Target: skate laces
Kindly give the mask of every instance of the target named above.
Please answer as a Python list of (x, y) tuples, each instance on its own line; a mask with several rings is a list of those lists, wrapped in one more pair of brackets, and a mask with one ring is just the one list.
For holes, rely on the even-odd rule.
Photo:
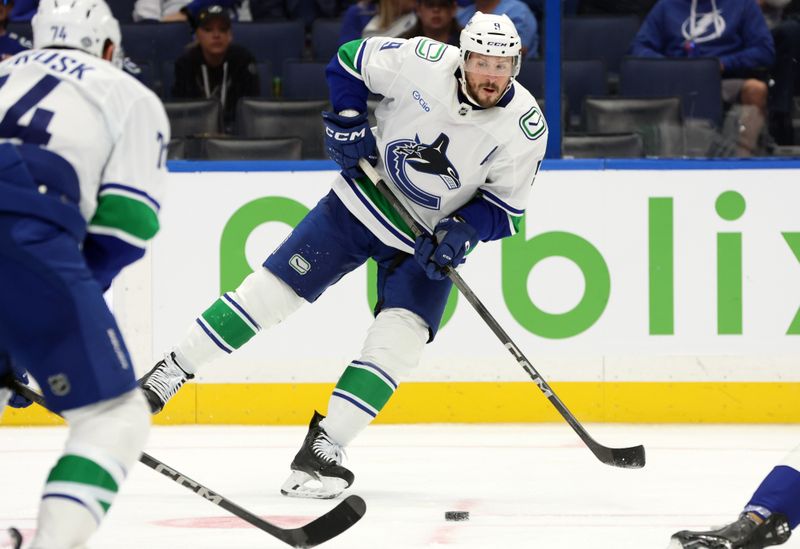
[(171, 356), (166, 355), (163, 360), (159, 362), (145, 382), (145, 386), (155, 392), (165, 402), (175, 395), (185, 382), (192, 377), (180, 368)]
[(337, 465), (341, 464), (345, 453), (343, 448), (331, 440), (324, 431), (320, 430), (319, 434), (315, 438), (312, 444), (312, 450), (315, 455), (324, 461), (337, 464)]

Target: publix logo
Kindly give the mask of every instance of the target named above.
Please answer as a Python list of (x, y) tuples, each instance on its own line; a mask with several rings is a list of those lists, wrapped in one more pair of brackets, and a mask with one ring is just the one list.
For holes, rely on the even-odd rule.
[[(499, 245), (501, 258), (499, 278), (504, 306), (517, 324), (531, 333), (544, 338), (563, 339), (579, 335), (597, 323), (606, 311), (612, 289), (612, 272), (607, 259), (588, 238), (570, 231), (547, 231), (527, 237), (524, 220), (517, 235), (502, 240)], [(667, 196), (648, 196), (646, 200), (646, 220), (631, 228), (646, 233), (645, 245), (639, 256), (644, 257), (644, 263), (627, 269), (624, 274), (638, 273), (647, 278), (646, 291), (632, 298), (642, 301), (641, 318), (635, 319), (652, 336), (676, 336), (675, 309), (698, 305), (676, 290), (675, 261), (685, 262), (675, 250), (695, 236), (676, 230), (680, 218), (675, 211), (675, 198)], [(709, 301), (716, 308), (715, 325), (709, 326), (717, 335), (743, 335), (745, 326), (744, 283), (756, 266), (745, 261), (742, 231), (715, 230), (709, 234), (708, 255), (691, 270), (712, 270), (716, 291)], [(295, 200), (285, 197), (271, 196), (256, 199), (242, 206), (228, 220), (220, 237), (220, 292), (234, 290), (251, 271), (245, 253), (246, 240), (256, 228), (267, 222), (281, 222), (292, 228), (308, 213), (308, 207)], [(529, 292), (529, 276), (538, 263), (550, 258), (559, 258), (573, 264), (580, 272), (583, 279), (583, 289), (579, 299), (569, 310), (554, 312), (538, 305)], [(737, 191), (725, 191), (716, 196), (711, 213), (722, 225), (742, 219), (747, 208), (744, 196)], [(800, 232), (781, 232), (783, 249), (770, 250), (769, 264), (788, 261), (800, 268)], [(375, 287), (377, 268), (371, 260), (367, 269), (367, 295), (363, 307), (372, 307), (376, 302)], [(783, 331), (786, 335), (800, 335), (800, 311), (789, 303), (790, 310), (796, 312)], [(455, 288), (448, 302), (443, 323), (447, 322), (455, 310), (459, 297)], [(623, 293), (628, 289), (618, 280), (614, 292)]]

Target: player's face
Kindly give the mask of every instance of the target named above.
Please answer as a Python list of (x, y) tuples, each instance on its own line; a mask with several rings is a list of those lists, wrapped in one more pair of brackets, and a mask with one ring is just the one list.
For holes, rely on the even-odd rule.
[(213, 55), (221, 55), (226, 52), (232, 40), (232, 35), (229, 24), (225, 20), (218, 18), (212, 18), (203, 25), (197, 28), (196, 35), (198, 41), (202, 49), (206, 54)]
[(507, 57), (489, 56), (471, 52), (465, 63), (465, 73), (468, 91), (481, 107), (487, 108), (494, 106), (499, 100), (509, 83), (513, 72), (513, 58)]

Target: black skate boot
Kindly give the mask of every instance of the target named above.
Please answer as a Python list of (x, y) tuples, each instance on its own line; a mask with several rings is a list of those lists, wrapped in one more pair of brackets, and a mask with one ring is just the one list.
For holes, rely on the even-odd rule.
[[(353, 473), (341, 465), (344, 453), (343, 448), (331, 440), (325, 431), (319, 424), (324, 416), (315, 411), (310, 423), (308, 432), (300, 449), (291, 464), (292, 473), (282, 486), (281, 493), (286, 496), (295, 497), (326, 499), (335, 498), (351, 485), (354, 479)], [(312, 485), (308, 486), (309, 481)]]
[(175, 357), (175, 353), (169, 353), (146, 374), (138, 382), (146, 397), (152, 414), (156, 414), (161, 411), (169, 399), (173, 397), (186, 381), (194, 378), (194, 375), (186, 372), (179, 366)]
[(23, 539), (19, 531), (15, 528), (11, 527), (4, 531), (0, 531), (0, 548), (20, 549), (22, 544)]
[(717, 530), (707, 531), (682, 531), (673, 535), (669, 549), (761, 549), (765, 547), (782, 544), (789, 539), (791, 532), (786, 517), (779, 513), (773, 513), (765, 520), (755, 513), (749, 512), (740, 516), (738, 520)]

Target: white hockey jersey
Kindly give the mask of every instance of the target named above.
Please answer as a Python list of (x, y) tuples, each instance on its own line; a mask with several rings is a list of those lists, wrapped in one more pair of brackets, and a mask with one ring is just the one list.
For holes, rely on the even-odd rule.
[[(545, 152), (547, 129), (542, 113), (532, 95), (515, 81), (496, 107), (484, 109), (470, 105), (459, 91), (457, 76), (460, 55), (458, 49), (423, 37), (406, 40), (394, 38), (376, 37), (347, 43), (339, 49), (338, 63), (349, 75), (362, 81), (371, 92), (384, 96), (376, 109), (377, 127), (373, 129), (377, 142), (379, 158), (377, 169), (389, 187), (419, 222), (430, 230), (441, 219), (461, 208), (476, 196), (507, 213), (508, 234), (514, 234), (524, 213), (532, 184)], [(333, 189), (352, 213), (386, 244), (407, 252), (413, 250), (413, 237), (369, 182), (339, 178), (334, 184)]]
[(89, 225), (87, 232), (116, 238), (133, 247), (139, 248), (158, 231), (158, 210), (165, 183), (167, 146), (170, 139), (169, 123), (161, 102), (149, 89), (107, 61), (75, 49), (43, 49), (24, 51), (0, 63), (0, 143), (10, 143), (56, 155), (71, 166), (78, 180), (80, 213)]

